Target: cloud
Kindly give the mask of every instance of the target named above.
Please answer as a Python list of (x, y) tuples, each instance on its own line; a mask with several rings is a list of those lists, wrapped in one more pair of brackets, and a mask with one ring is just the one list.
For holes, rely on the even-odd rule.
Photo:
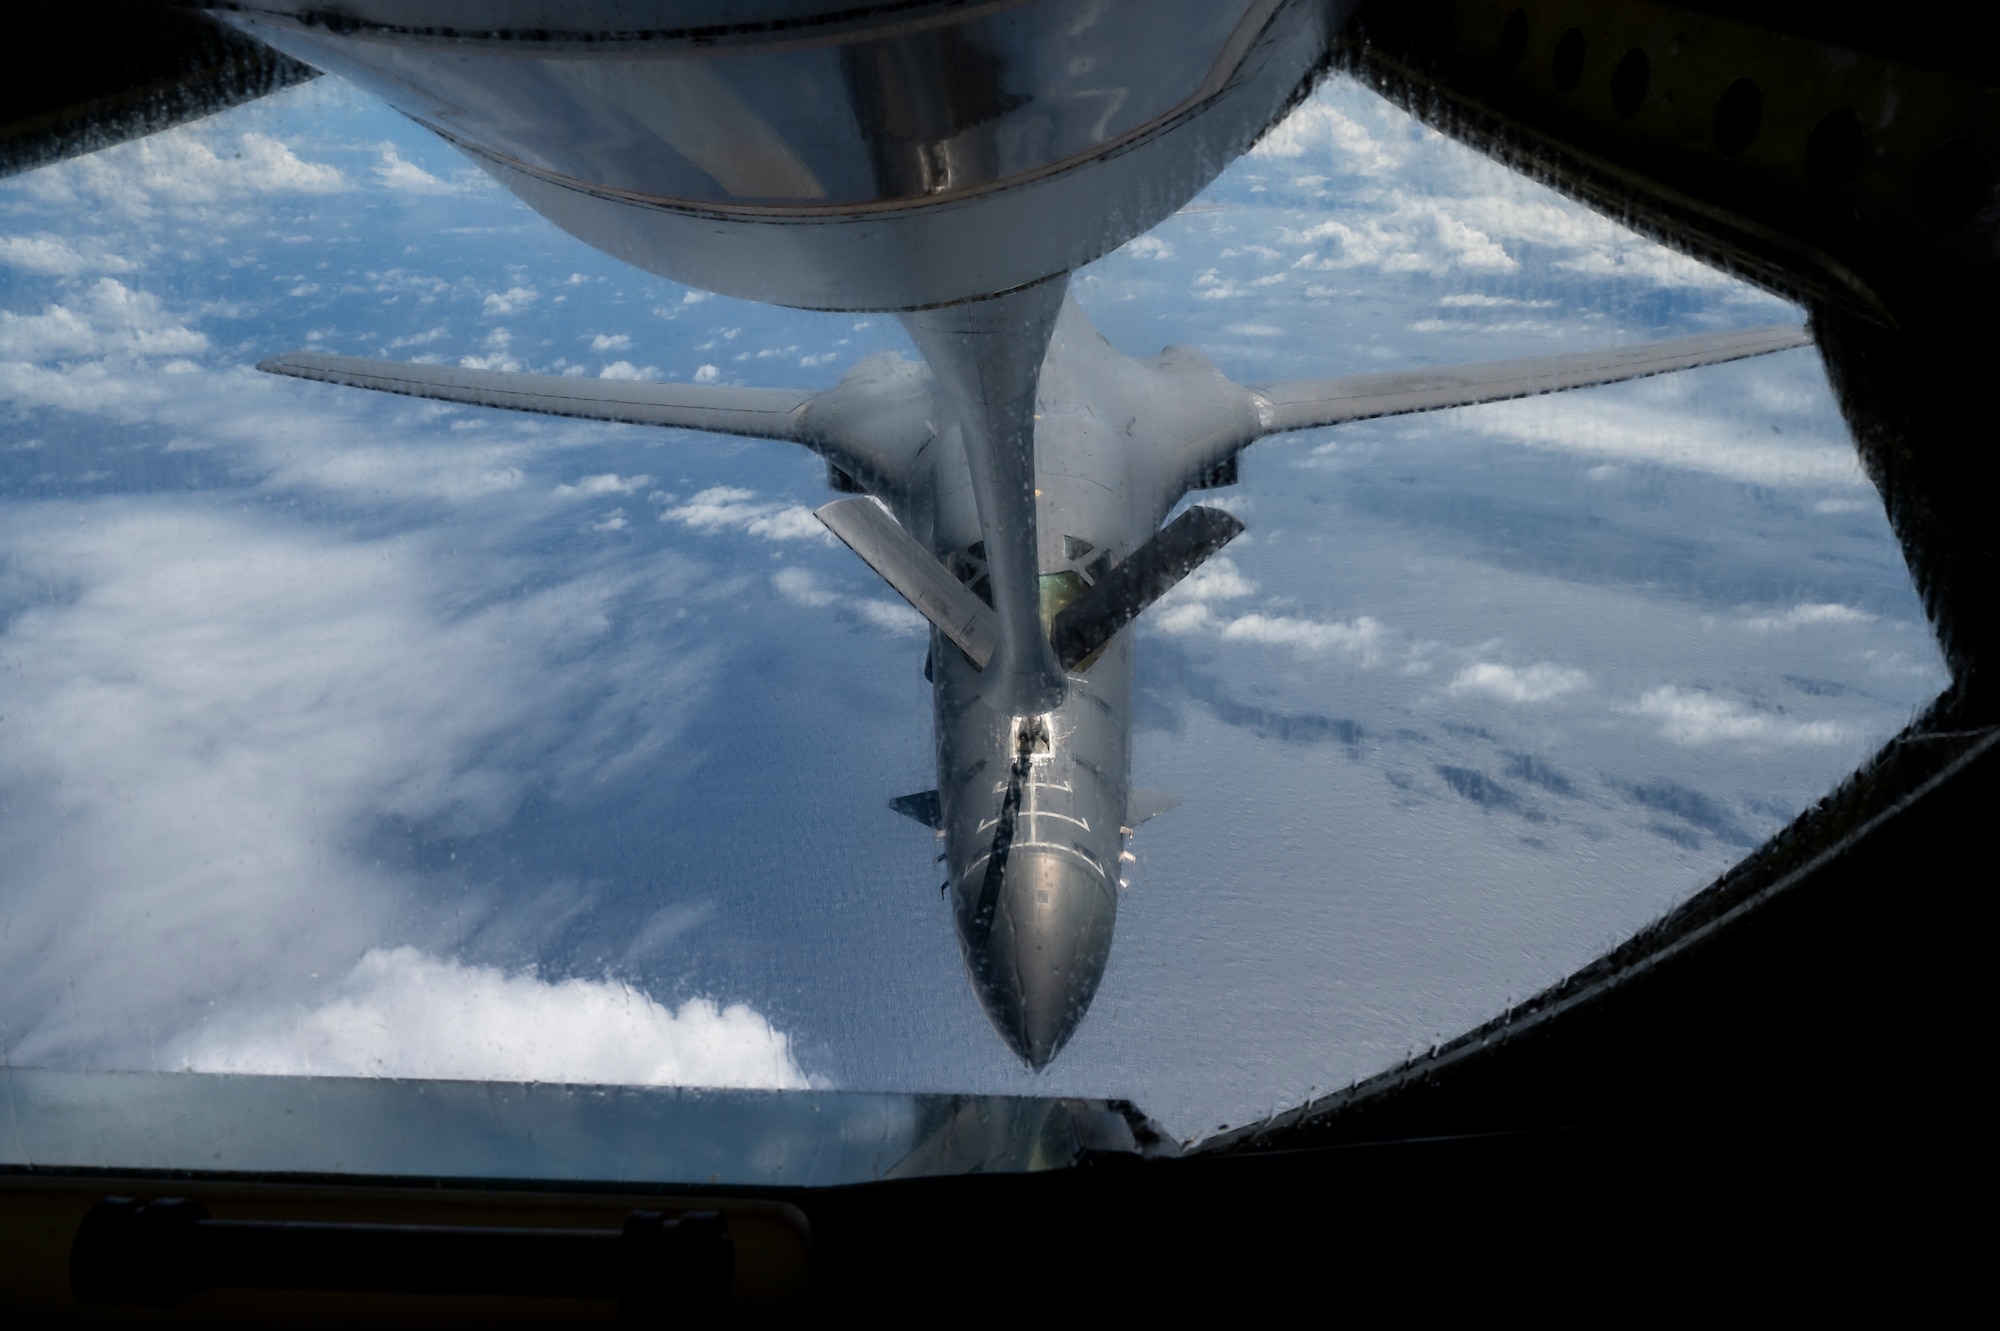
[(1490, 181), (1478, 182), (1486, 187), (1438, 199), (1438, 205), (1459, 220), (1490, 235), (1555, 249), (1589, 249), (1633, 243), (1651, 245), (1615, 222), (1539, 187), (1527, 186), (1502, 172)]
[(1162, 603), (1186, 601), (1203, 602), (1237, 598), (1255, 593), (1258, 585), (1243, 574), (1233, 560), (1227, 555), (1216, 555), (1197, 568), (1160, 599)]
[(906, 602), (851, 596), (828, 587), (810, 570), (794, 566), (779, 570), (773, 577), (773, 586), (785, 599), (806, 607), (817, 609), (836, 608), (852, 613), (871, 626), (902, 636), (925, 632), (928, 623)]
[(382, 186), (402, 191), (429, 194), (460, 193), (465, 187), (460, 183), (443, 180), (402, 157), (393, 145), (384, 142), (381, 147), (382, 160), (373, 170), (374, 177)]
[(1849, 726), (1830, 721), (1799, 721), (1778, 713), (1751, 709), (1705, 691), (1684, 689), (1669, 686), (1648, 691), (1637, 701), (1637, 714), (1658, 720), (1662, 737), (1678, 744), (1697, 746), (1726, 742), (1758, 742), (1783, 745), (1816, 745), (1844, 743), (1853, 737)]
[(1148, 614), (1145, 621), (1149, 627), (1171, 634), (1188, 634), (1207, 628), (1216, 621), (1210, 606), (1202, 602), (1164, 603), (1164, 598)]
[(1328, 622), (1289, 616), (1269, 616), (1252, 612), (1222, 625), (1221, 635), (1223, 639), (1289, 646), (1313, 654), (1339, 654), (1351, 656), (1364, 666), (1378, 664), (1385, 634), (1382, 625), (1372, 617), (1360, 616), (1350, 621)]
[(1452, 694), (1482, 694), (1517, 703), (1541, 703), (1587, 688), (1590, 678), (1584, 671), (1543, 662), (1519, 669), (1494, 662), (1478, 662), (1461, 670), (1446, 688)]
[(1851, 444), (1844, 440), (1816, 439), (1801, 435), (1774, 436), (1751, 421), (1701, 413), (1684, 402), (1656, 405), (1645, 397), (1673, 399), (1686, 389), (1685, 384), (1668, 384), (1655, 390), (1644, 384), (1612, 396), (1564, 394), (1460, 409), (1453, 424), (1475, 433), (1531, 447), (1697, 471), (1758, 485), (1787, 486), (1865, 485), (1865, 479)]
[(447, 325), (438, 325), (424, 332), (396, 337), (387, 344), (389, 349), (400, 349), (431, 344), (443, 338), (448, 332)]
[(1728, 275), (1634, 233), (1609, 218), (1510, 174), (1496, 162), (1468, 162), (1461, 181), (1461, 192), (1439, 200), (1438, 207), (1462, 225), (1496, 240), (1570, 251), (1566, 257), (1551, 257), (1552, 268), (1588, 277), (1637, 281), (1653, 287), (1703, 289), (1719, 295), (1741, 292), (1741, 285)]
[(814, 573), (804, 568), (789, 567), (781, 570), (773, 576), (773, 584), (776, 590), (787, 599), (809, 608), (825, 608), (841, 603), (842, 596), (824, 585)]
[[(462, 502), (479, 500), (523, 485), (522, 461), (535, 451), (535, 443), (520, 438), (440, 441), (421, 434), (383, 437), (384, 411), (424, 419), (453, 409), (430, 404), (412, 406), (262, 375), (242, 365), (211, 371), (183, 357), (209, 343), (146, 293), (130, 291), (113, 279), (102, 279), (83, 298), (30, 317), (0, 312), (0, 398), (19, 408), (52, 408), (125, 424), (141, 422), (183, 432), (174, 448), (238, 448), (267, 486), (334, 490), (376, 504), (416, 498)], [(476, 365), (516, 364), (505, 352), (464, 359)]]
[(1221, 278), (1217, 269), (1210, 268), (1198, 275), (1193, 285), (1192, 293), (1196, 299), (1211, 300), (1235, 299), (1251, 292), (1251, 288), (1232, 279)]
[(623, 350), (631, 347), (631, 338), (624, 334), (596, 334), (592, 340), (591, 347), (593, 351)]
[(1512, 273), (1520, 265), (1490, 233), (1459, 215), (1457, 201), (1399, 191), (1392, 193), (1392, 206), (1378, 215), (1351, 214), (1351, 221), (1328, 220), (1284, 237), (1292, 243), (1315, 247), (1315, 252), (1295, 261), (1294, 267), (1310, 270), (1372, 268), (1387, 273)]
[(20, 315), (0, 310), (0, 360), (34, 362), (115, 356), (130, 357), (186, 356), (208, 349), (208, 339), (166, 312), (154, 295), (132, 290), (114, 278), (104, 276), (80, 300), (71, 305), (51, 304), (39, 315)]
[(1163, 260), (1171, 258), (1174, 252), (1173, 245), (1156, 236), (1146, 235), (1133, 240), (1124, 247), (1124, 252), (1133, 258)]
[(1759, 633), (1786, 632), (1809, 626), (1858, 624), (1872, 621), (1874, 616), (1857, 608), (1837, 603), (1802, 603), (1782, 612), (1746, 618), (1740, 622), (1743, 628)]
[[(523, 487), (527, 478), (519, 464), (533, 449), (523, 443), (483, 444), (433, 443), (422, 439), (360, 443), (341, 437), (338, 419), (303, 422), (289, 440), (295, 446), (268, 460), (277, 464), (265, 483), (274, 488), (298, 487), (338, 492), (379, 505), (405, 499), (431, 499), (457, 503), (476, 502)], [(266, 418), (260, 414), (236, 422), (231, 434), (247, 435)], [(269, 418), (274, 429), (289, 424), (283, 412), (273, 412)], [(318, 437), (324, 446), (311, 449), (305, 441)]]
[(121, 273), (133, 271), (137, 265), (119, 256), (100, 251), (92, 255), (85, 255), (63, 238), (46, 233), (33, 236), (0, 236), (0, 262), (36, 275), (72, 277), (91, 272)]
[(1144, 622), (1160, 632), (1177, 635), (1212, 632), (1224, 640), (1287, 646), (1310, 655), (1344, 655), (1364, 666), (1378, 665), (1386, 638), (1384, 627), (1372, 617), (1362, 615), (1344, 623), (1254, 612), (1232, 617), (1218, 611), (1216, 604), (1255, 594), (1259, 584), (1245, 576), (1229, 556), (1219, 554), (1204, 563), (1147, 610)]
[[(1347, 191), (1340, 217), (1299, 232), (1283, 233), (1286, 241), (1315, 247), (1301, 262), (1310, 269), (1370, 269), (1387, 273), (1517, 273), (1527, 246), (1549, 251), (1537, 259), (1562, 272), (1659, 288), (1700, 289), (1731, 300), (1762, 300), (1724, 273), (1667, 249), (1430, 131), (1418, 129), (1345, 79), (1335, 79), (1281, 122), (1249, 154), (1257, 162), (1301, 161), (1330, 166), (1334, 174), (1370, 178), (1367, 186)], [(1294, 176), (1294, 186), (1319, 185), (1327, 176)]]
[(662, 522), (675, 522), (701, 532), (712, 533), (734, 529), (775, 541), (808, 539), (831, 542), (831, 536), (809, 509), (797, 504), (758, 502), (755, 491), (718, 485), (697, 493), (685, 504), (665, 509), (659, 516)]
[(1186, 634), (1212, 626), (1216, 621), (1210, 602), (1238, 598), (1255, 593), (1258, 584), (1244, 576), (1229, 555), (1217, 555), (1205, 562), (1161, 597), (1147, 613), (1146, 620), (1149, 626), (1170, 634)]
[(209, 218), (233, 207), (278, 194), (329, 195), (351, 187), (337, 167), (303, 160), (283, 140), (258, 132), (220, 133), (211, 125), (192, 125), (171, 129), (43, 169), (29, 177), (28, 193), (45, 201), (73, 206), (81, 204), (130, 218), (145, 218), (160, 210)]
[(1316, 98), (1305, 101), (1259, 141), (1249, 154), (1253, 159), (1296, 159), (1312, 154), (1329, 153), (1336, 169), (1353, 174), (1377, 175), (1395, 168), (1402, 158), (1365, 126), (1324, 99)]
[(210, 1014), (257, 1010), (295, 993), (310, 973), (338, 973), (413, 917), (407, 886), (356, 839), (385, 821), (461, 838), (502, 826), (531, 788), (566, 801), (655, 759), (702, 696), (704, 658), (650, 632), (614, 633), (627, 607), (688, 595), (693, 577), (671, 558), (520, 591), (516, 571), (487, 555), (454, 555), (445, 536), (362, 539), (241, 515), (196, 497), (12, 506), (0, 535), (0, 593), (11, 611), (0, 646), (0, 846), (10, 897), (0, 948), (0, 1040), (13, 1060), (152, 1067), (169, 1037)]
[(825, 1085), (806, 1076), (793, 1058), (789, 1038), (749, 1006), (694, 998), (673, 1010), (622, 981), (574, 979), (553, 982), (442, 958), (407, 947), (370, 949), (335, 987), (332, 997), (312, 1008), (250, 1014), (212, 1023), (169, 1054), (171, 1063), (202, 1072), (792, 1089)]
[(630, 494), (649, 484), (652, 478), (644, 473), (623, 478), (614, 472), (581, 477), (575, 484), (558, 484), (551, 493), (559, 497), (594, 497), (612, 494)]
[(883, 600), (853, 597), (848, 606), (872, 626), (903, 636), (927, 632), (928, 624), (916, 610), (901, 600)]
[(1497, 296), (1481, 293), (1454, 293), (1440, 298), (1437, 303), (1445, 308), (1511, 308), (1515, 307), (1548, 308), (1555, 306), (1556, 301), (1544, 299), (1532, 300)]
[(1562, 326), (1549, 320), (1521, 319), (1482, 322), (1467, 320), (1425, 319), (1412, 322), (1408, 327), (1411, 332), (1425, 334), (1445, 332), (1476, 333), (1487, 335), (1512, 334), (1546, 335), (1558, 332)]
[(692, 377), (692, 382), (699, 384), (708, 384), (717, 382), (719, 378), (719, 372), (718, 367), (712, 364), (702, 364), (696, 371)]
[(1600, 245), (1570, 259), (1557, 261), (1552, 267), (1588, 277), (1635, 279), (1656, 287), (1705, 288), (1734, 292), (1735, 279), (1699, 261), (1642, 238), (1621, 236), (1618, 241)]
[(539, 298), (539, 290), (517, 285), (503, 292), (490, 293), (485, 296), (483, 304), (484, 314), (495, 316), (508, 316), (524, 310)]

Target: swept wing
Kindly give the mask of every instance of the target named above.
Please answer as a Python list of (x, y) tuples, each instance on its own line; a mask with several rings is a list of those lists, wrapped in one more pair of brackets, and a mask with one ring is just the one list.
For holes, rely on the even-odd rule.
[(891, 356), (870, 358), (857, 365), (836, 387), (817, 393), (802, 389), (753, 388), (597, 379), (464, 368), (310, 352), (291, 352), (262, 361), (257, 367), (268, 373), (474, 406), (795, 442), (823, 455), (850, 482), (893, 503), (910, 480), (917, 458), (929, 442), (929, 376), (921, 367)]
[(802, 390), (683, 385), (517, 373), (294, 351), (258, 363), (261, 371), (360, 388), (478, 406), (605, 421), (680, 428), (760, 438), (801, 441), (800, 418), (815, 394)]
[(1184, 489), (1210, 474), (1249, 444), (1269, 435), (1366, 419), (1468, 406), (1624, 381), (1757, 356), (1811, 344), (1809, 332), (1795, 325), (1771, 325), (1695, 335), (1594, 351), (1254, 385), (1246, 390), (1260, 427), (1248, 438), (1221, 440), (1189, 457), (1179, 458)]

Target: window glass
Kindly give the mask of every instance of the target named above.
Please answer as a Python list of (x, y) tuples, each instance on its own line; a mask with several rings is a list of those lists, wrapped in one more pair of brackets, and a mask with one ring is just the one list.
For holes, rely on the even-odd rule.
[[(1240, 516), (1248, 531), (1138, 621), (1132, 781), (1180, 800), (1135, 830), (1109, 967), (1088, 1017), (1046, 1072), (1030, 1073), (995, 1035), (965, 976), (931, 832), (889, 802), (936, 785), (924, 623), (811, 516), (829, 497), (825, 463), (793, 445), (483, 411), (260, 375), (254, 362), (295, 348), (602, 379), (825, 389), (870, 355), (916, 356), (894, 317), (803, 313), (716, 297), (637, 272), (555, 230), (427, 131), (329, 77), (191, 125), (0, 183), (0, 1052), (24, 1066), (1127, 1096), (1188, 1139), (1365, 1076), (1534, 994), (1696, 890), (1828, 790), (1942, 686), (1943, 673), (1897, 551), (1810, 348), (1611, 388), (1274, 437), (1245, 453), (1238, 483), (1192, 497)], [(1803, 317), (1798, 310), (1649, 242), (1424, 129), (1349, 81), (1333, 79), (1172, 219), (1076, 276), (1078, 306), (1127, 355), (1187, 344), (1247, 383), (1567, 351)]]

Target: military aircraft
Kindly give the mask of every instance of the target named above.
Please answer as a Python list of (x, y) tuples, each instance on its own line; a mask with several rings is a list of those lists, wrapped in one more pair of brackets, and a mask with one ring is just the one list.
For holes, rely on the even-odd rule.
[(1805, 345), (1799, 327), (1757, 328), (1560, 356), (1244, 387), (1186, 347), (1140, 361), (1111, 348), (1068, 294), (1069, 273), (1170, 217), (1311, 87), (1344, 4), (1317, 0), (1038, 0), (983, 5), (924, 0), (842, 7), (797, 0), (586, 1), (355, 0), (339, 8), (268, 0), (210, 6), (263, 42), (363, 85), (446, 138), (531, 206), (579, 238), (649, 271), (723, 293), (804, 308), (895, 311), (923, 359), (875, 356), (825, 391), (594, 381), (291, 352), (262, 362), (268, 372), (473, 405), (791, 441), (824, 456), (837, 498), (819, 518), (930, 622), (938, 787), (893, 804), (937, 832), (967, 970), (997, 1031), (1029, 1066), (1045, 1068), (1079, 1026), (1106, 968), (1131, 829), (1172, 802), (1130, 786), (1132, 621), (1244, 527), (1220, 507), (1177, 508), (1190, 492), (1234, 483), (1240, 451), (1270, 434), (1611, 383)]

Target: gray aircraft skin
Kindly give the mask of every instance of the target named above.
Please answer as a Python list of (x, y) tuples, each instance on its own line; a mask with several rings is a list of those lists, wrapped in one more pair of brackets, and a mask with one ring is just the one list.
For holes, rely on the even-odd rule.
[[(944, 610), (915, 583), (910, 551), (875, 539), (837, 511), (845, 504), (872, 509), (953, 584), (981, 588), (991, 575), (958, 402), (927, 366), (887, 352), (863, 361), (826, 392), (590, 381), (292, 352), (261, 364), (269, 372), (469, 404), (794, 441), (822, 454), (842, 485), (870, 495), (828, 504), (821, 515), (933, 623), (929, 655), (936, 741), (937, 790), (896, 804), (938, 830), (965, 964), (996, 1030), (1030, 1067), (1045, 1067), (1080, 1023), (1107, 965), (1131, 829), (1168, 802), (1130, 786), (1133, 627), (1124, 623), (1087, 659), (1060, 673), (1060, 693), (1025, 711), (988, 692), (1007, 625), (972, 597)], [(1244, 446), (1273, 433), (1614, 382), (1805, 345), (1803, 330), (1784, 325), (1560, 356), (1244, 388), (1189, 347), (1138, 360), (1111, 348), (1057, 283), (1016, 299), (1058, 304), (1033, 392), (1035, 591), (1030, 659), (1050, 651), (1049, 624), (1057, 610), (1145, 549), (1186, 494), (1226, 470)], [(991, 653), (983, 671), (958, 642)], [(950, 616), (972, 604), (972, 628)], [(936, 325), (912, 328), (922, 344)]]
[[(1172, 801), (1130, 785), (1133, 618), (1242, 528), (1224, 512), (1197, 507), (1161, 527), (1189, 491), (1232, 482), (1237, 453), (1268, 434), (1610, 383), (1804, 345), (1800, 328), (1759, 328), (1563, 356), (1244, 387), (1185, 347), (1142, 361), (1112, 349), (1067, 295), (1068, 274), (1178, 210), (1308, 88), (1342, 4), (1318, 0), (1173, 0), (1187, 21), (1177, 29), (1151, 0), (1042, 0), (968, 6), (924, 0), (837, 9), (800, 0), (588, 0), (352, 0), (338, 24), (307, 4), (216, 5), (248, 32), (312, 64), (349, 76), (444, 136), (564, 230), (640, 267), (713, 290), (792, 306), (896, 311), (923, 360), (877, 355), (822, 392), (593, 381), (291, 352), (261, 365), (275, 373), (467, 404), (791, 441), (821, 453), (843, 498), (818, 510), (821, 520), (930, 621), (937, 789), (893, 802), (941, 838), (958, 935), (974, 987), (999, 1034), (1031, 1068), (1044, 1068), (1077, 1029), (1106, 970), (1131, 829)], [(737, 24), (693, 31), (691, 19), (726, 14)]]

